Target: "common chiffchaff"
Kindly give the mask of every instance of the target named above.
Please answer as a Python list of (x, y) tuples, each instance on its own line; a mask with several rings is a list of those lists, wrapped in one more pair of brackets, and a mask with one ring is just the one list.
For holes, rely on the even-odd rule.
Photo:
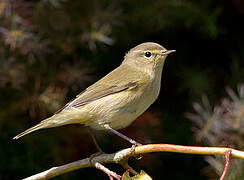
[(157, 98), (160, 92), (161, 78), (164, 63), (167, 55), (175, 51), (176, 50), (167, 50), (159, 44), (150, 42), (145, 42), (131, 49), (125, 56), (121, 65), (101, 79), (87, 88), (73, 100), (66, 105), (52, 116), (42, 121), (35, 126), (17, 135), (14, 139), (17, 139), (27, 134), (40, 129), (60, 126), (75, 123), (83, 124), (97, 130), (109, 130), (120, 136), (125, 137), (133, 144), (136, 142), (119, 133), (114, 129), (120, 129), (128, 126), (152, 104)]

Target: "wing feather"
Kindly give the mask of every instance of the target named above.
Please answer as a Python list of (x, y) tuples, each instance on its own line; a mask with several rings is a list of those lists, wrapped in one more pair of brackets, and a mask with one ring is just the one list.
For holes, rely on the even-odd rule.
[[(141, 73), (135, 72), (128, 67), (127, 66), (122, 68), (119, 65), (119, 67), (94, 84), (90, 86), (82, 92), (76, 96), (77, 97), (68, 103), (62, 108), (58, 110), (55, 114), (56, 114), (67, 109), (71, 107), (79, 107), (87, 104), (91, 102), (107, 96), (113, 94), (117, 93), (136, 87), (140, 81)], [(130, 77), (125, 77), (128, 76), (128, 73), (132, 73)], [(121, 80), (121, 75), (123, 79), (123, 81), (121, 81)], [(126, 69), (127, 71), (125, 71), (125, 67)], [(122, 73), (126, 72), (126, 74)]]

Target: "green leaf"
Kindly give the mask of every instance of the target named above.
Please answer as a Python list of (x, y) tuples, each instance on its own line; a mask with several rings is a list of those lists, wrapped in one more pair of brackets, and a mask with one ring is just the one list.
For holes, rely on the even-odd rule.
[(122, 179), (123, 180), (152, 180), (152, 178), (142, 170), (140, 173), (141, 174), (138, 174), (132, 177), (130, 175), (129, 170), (128, 170), (123, 174)]

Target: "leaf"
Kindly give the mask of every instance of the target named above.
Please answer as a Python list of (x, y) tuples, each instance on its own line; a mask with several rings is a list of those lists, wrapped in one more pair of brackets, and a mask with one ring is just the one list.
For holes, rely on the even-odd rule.
[(122, 179), (123, 180), (152, 180), (152, 178), (142, 170), (140, 173), (141, 174), (134, 175), (136, 176), (130, 177), (130, 175), (129, 170), (128, 170), (123, 174)]

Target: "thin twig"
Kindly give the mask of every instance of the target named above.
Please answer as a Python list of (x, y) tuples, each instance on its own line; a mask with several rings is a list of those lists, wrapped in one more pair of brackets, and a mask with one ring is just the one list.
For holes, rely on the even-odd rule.
[(225, 156), (225, 161), (226, 161), (224, 170), (220, 179), (220, 180), (224, 180), (225, 177), (228, 171), (230, 164), (230, 157), (232, 153), (230, 149), (229, 151), (226, 151)]
[(94, 165), (96, 168), (104, 172), (109, 176), (110, 180), (114, 180), (112, 179), (114, 178), (118, 180), (122, 179), (121, 178), (121, 176), (110, 170), (104, 166), (100, 163), (99, 162), (95, 162)]
[(134, 175), (140, 174), (136, 171), (129, 165), (127, 159), (126, 162), (122, 162), (120, 163), (124, 169), (125, 169)]
[[(244, 159), (244, 151), (241, 151), (230, 148), (218, 147), (205, 147), (189, 146), (185, 146), (166, 144), (150, 144), (148, 145), (136, 146), (136, 147), (133, 154), (137, 155), (146, 153), (157, 152), (171, 152), (191, 154), (210, 155), (226, 155), (226, 151), (231, 151), (231, 156), (236, 158), (243, 159)], [(90, 160), (90, 158), (86, 158), (86, 159), (81, 160), (70, 163), (62, 166), (54, 167), (50, 169), (40, 173), (27, 178), (24, 180), (31, 180), (48, 179), (68, 172), (73, 171), (77, 169), (89, 167), (93, 167), (93, 165)], [(111, 163), (120, 163), (127, 159), (131, 156), (131, 148), (127, 148), (111, 154), (102, 154), (92, 158), (93, 162), (98, 162), (102, 164)]]

